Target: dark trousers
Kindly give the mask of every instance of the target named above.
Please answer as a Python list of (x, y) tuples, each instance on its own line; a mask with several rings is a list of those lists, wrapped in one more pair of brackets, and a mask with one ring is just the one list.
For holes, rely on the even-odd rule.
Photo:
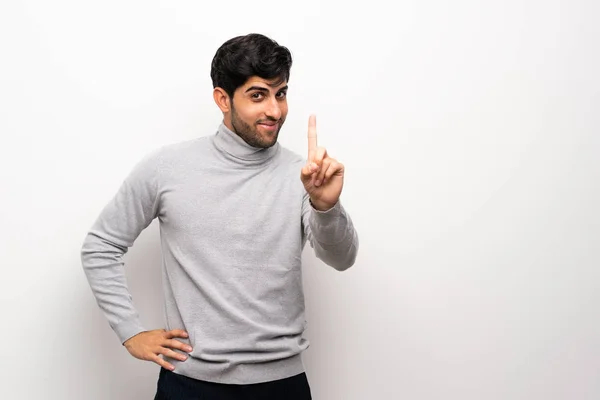
[(289, 378), (263, 383), (237, 385), (208, 382), (194, 379), (174, 373), (165, 369), (161, 368), (157, 385), (157, 392), (154, 400), (308, 400), (312, 399), (309, 384), (305, 372)]

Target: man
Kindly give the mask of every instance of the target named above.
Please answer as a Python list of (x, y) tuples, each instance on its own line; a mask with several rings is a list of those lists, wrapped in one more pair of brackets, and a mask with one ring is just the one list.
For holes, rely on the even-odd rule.
[[(216, 51), (211, 68), (214, 101), (223, 113), (223, 120), (214, 135), (163, 147), (144, 158), (128, 176), (113, 199), (104, 209), (87, 236), (82, 249), (82, 263), (95, 297), (121, 342), (134, 357), (161, 365), (156, 399), (288, 399), (311, 399), (310, 389), (300, 355), (309, 345), (302, 335), (305, 327), (301, 264), (302, 249), (308, 241), (319, 259), (341, 272), (353, 265), (357, 254), (358, 238), (350, 218), (340, 203), (345, 167), (317, 145), (315, 116), (309, 117), (308, 138), (308, 156), (306, 160), (279, 145), (277, 138), (288, 111), (286, 98), (292, 58), (289, 50), (259, 33), (229, 39)], [(162, 250), (166, 329), (146, 330), (141, 324), (126, 285), (122, 256), (154, 218), (159, 218)]]

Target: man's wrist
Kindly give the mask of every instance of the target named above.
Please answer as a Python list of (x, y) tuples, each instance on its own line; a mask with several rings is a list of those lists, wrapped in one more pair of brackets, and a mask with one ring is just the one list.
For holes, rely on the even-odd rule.
[(318, 211), (325, 212), (333, 208), (337, 202), (333, 204), (325, 203), (326, 202), (321, 202), (317, 200), (313, 200), (311, 197), (310, 202), (310, 203), (314, 209)]

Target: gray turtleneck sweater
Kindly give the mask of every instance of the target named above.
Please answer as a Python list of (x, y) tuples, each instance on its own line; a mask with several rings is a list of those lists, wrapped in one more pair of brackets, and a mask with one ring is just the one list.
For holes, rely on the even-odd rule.
[(159, 218), (162, 253), (162, 268), (165, 303), (165, 329), (182, 329), (188, 332), (190, 339), (180, 339), (194, 348), (186, 361), (166, 359), (176, 367), (174, 372), (193, 378), (222, 383), (247, 384), (286, 378), (304, 371), (300, 353), (309, 346), (302, 334), (305, 328), (305, 310), (301, 271), (301, 252), (307, 240), (317, 257), (337, 270), (344, 270), (353, 265), (357, 254), (358, 238), (350, 218), (339, 201), (331, 210), (323, 212), (314, 209), (300, 180), (300, 171), (306, 160), (277, 144), (268, 149), (252, 148), (222, 123), (214, 135), (163, 147), (144, 158), (127, 177), (114, 197), (104, 209), (86, 237), (82, 249), (82, 264), (95, 297), (121, 342), (145, 330), (141, 323), (127, 287), (122, 257), (138, 236), (155, 218)]

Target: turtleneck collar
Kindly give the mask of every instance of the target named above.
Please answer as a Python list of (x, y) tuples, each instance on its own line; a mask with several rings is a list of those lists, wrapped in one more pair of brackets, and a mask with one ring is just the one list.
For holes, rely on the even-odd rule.
[(254, 147), (248, 144), (239, 136), (231, 130), (222, 121), (213, 139), (215, 146), (229, 158), (244, 164), (256, 164), (264, 162), (272, 158), (279, 151), (279, 142), (269, 148), (266, 149)]

